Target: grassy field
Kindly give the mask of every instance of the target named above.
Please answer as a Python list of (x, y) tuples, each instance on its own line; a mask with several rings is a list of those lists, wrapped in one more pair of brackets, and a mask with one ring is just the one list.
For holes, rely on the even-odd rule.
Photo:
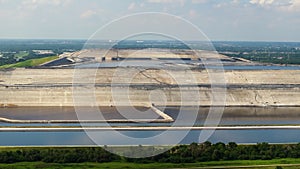
[(40, 58), (36, 59), (32, 59), (20, 62), (13, 64), (9, 64), (0, 66), (0, 69), (9, 68), (24, 67), (30, 67), (37, 66), (39, 65), (47, 62), (58, 58), (58, 56), (51, 56), (49, 57)]
[(154, 168), (158, 169), (169, 168), (225, 168), (229, 169), (233, 168), (237, 169), (241, 168), (264, 169), (275, 169), (276, 166), (281, 166), (285, 169), (300, 169), (300, 159), (277, 159), (275, 160), (248, 160), (224, 161), (205, 162), (195, 163), (186, 163), (182, 164), (168, 163), (150, 163), (146, 164), (123, 162), (96, 163), (74, 163), (60, 164), (54, 163), (32, 162), (27, 162), (8, 164), (0, 164), (0, 169), (24, 169), (22, 168), (31, 169), (38, 169), (36, 168), (49, 169), (53, 168), (58, 169), (83, 169), (87, 168), (92, 169), (101, 168), (112, 169), (119, 168), (134, 169), (138, 168), (143, 169), (150, 169)]

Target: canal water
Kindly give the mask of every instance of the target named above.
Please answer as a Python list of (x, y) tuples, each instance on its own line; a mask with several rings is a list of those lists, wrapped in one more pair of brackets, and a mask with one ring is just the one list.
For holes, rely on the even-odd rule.
[[(93, 136), (91, 139), (85, 132), (0, 132), (1, 141), (0, 142), (0, 146), (26, 146), (33, 145), (37, 146), (58, 145), (77, 145), (81, 146), (90, 145), (97, 145), (93, 140)], [(226, 143), (231, 142), (243, 143), (243, 144), (263, 142), (274, 143), (300, 143), (300, 130), (283, 130), (277, 129), (275, 130), (217, 130), (206, 140), (214, 143), (218, 142), (222, 142)], [(98, 145), (148, 145), (163, 145), (176, 144), (179, 142), (174, 142), (172, 137), (167, 140), (155, 140), (155, 142), (148, 143), (136, 141), (134, 142), (126, 140), (115, 139), (117, 138), (111, 135), (115, 134), (108, 131), (105, 131), (105, 133), (99, 133), (99, 138), (101, 135), (102, 139), (97, 140)], [(121, 131), (120, 134), (126, 135), (135, 138), (148, 138), (162, 133), (158, 131)], [(193, 130), (188, 133), (179, 143), (184, 144), (189, 144), (193, 142), (199, 142), (199, 136), (202, 131), (197, 131)], [(179, 133), (183, 131), (173, 131), (174, 138)]]
[[(295, 125), (300, 124), (300, 107), (225, 107), (219, 125), (286, 125), (291, 124)], [(16, 107), (14, 108), (0, 108), (0, 117), (18, 120), (78, 120), (74, 107)], [(97, 109), (92, 109), (93, 111), (86, 111), (86, 120), (98, 120), (100, 112), (102, 114), (105, 120), (110, 120), (114, 119), (121, 120), (129, 117), (137, 119), (148, 119), (150, 123), (130, 123), (131, 126), (170, 126), (175, 123), (152, 123), (152, 119), (163, 119), (152, 111), (145, 107), (100, 107)], [(204, 124), (209, 112), (213, 108), (205, 107), (166, 107), (168, 108), (158, 107), (158, 108), (178, 122), (184, 125), (185, 123), (190, 126), (191, 119), (190, 115), (193, 118), (195, 111), (197, 111), (196, 119), (192, 120), (194, 126), (200, 126)], [(80, 124), (73, 123), (69, 124), (21, 124), (23, 123), (17, 124), (2, 122), (0, 122), (1, 126), (20, 126), (24, 125), (29, 126), (35, 125), (50, 126), (56, 125), (63, 126), (65, 125), (70, 126), (79, 126)], [(103, 123), (82, 123), (82, 125), (95, 126), (103, 126)], [(128, 124), (120, 123), (111, 123), (110, 126), (128, 126)], [(133, 114), (132, 110), (135, 110)]]
[[(199, 142), (199, 136), (206, 131), (196, 130), (191, 131), (168, 131), (168, 137), (163, 139), (156, 138), (154, 142), (144, 140), (165, 134), (166, 131), (98, 131), (91, 134), (83, 131), (79, 132), (0, 132), (0, 146), (7, 146), (42, 145), (95, 145), (94, 138), (99, 145), (121, 145), (144, 144), (178, 144), (177, 136), (186, 136), (181, 138), (179, 143), (186, 144), (194, 142)], [(224, 110), (222, 118), (219, 125), (287, 125), (289, 124), (298, 125), (300, 120), (300, 107), (229, 107)], [(279, 129), (257, 130), (217, 130), (213, 132), (207, 140), (213, 142), (220, 142), (255, 143), (259, 142), (280, 143), (296, 143), (300, 142), (300, 130), (294, 129)], [(8, 118), (19, 119), (76, 119), (76, 114), (73, 108), (69, 107), (21, 107), (17, 108), (0, 108), (0, 116)], [(169, 107), (164, 109), (159, 108), (176, 120), (184, 123), (186, 119), (177, 114), (182, 113), (188, 116), (192, 108), (190, 107), (184, 107), (180, 109), (177, 107)], [(29, 126), (79, 126), (80, 124), (16, 124), (1, 122), (1, 127)], [(173, 123), (111, 123), (111, 126), (169, 126)], [(200, 107), (194, 125), (199, 126), (204, 124), (210, 108)], [(108, 118), (123, 118), (122, 113), (118, 112), (113, 108), (105, 107), (101, 112)], [(87, 124), (81, 124), (85, 126), (101, 126), (101, 123), (89, 123)], [(134, 143), (128, 139), (121, 139), (124, 137), (137, 139)], [(138, 109), (142, 111), (146, 111), (146, 109)], [(98, 137), (92, 137), (96, 135)]]

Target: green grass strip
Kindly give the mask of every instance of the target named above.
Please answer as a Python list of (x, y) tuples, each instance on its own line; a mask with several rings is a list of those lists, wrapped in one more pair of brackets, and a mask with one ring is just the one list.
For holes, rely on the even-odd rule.
[(50, 61), (53, 60), (57, 59), (59, 57), (57, 56), (52, 56), (48, 57), (40, 58), (36, 59), (32, 59), (20, 62), (17, 63), (4, 65), (0, 66), (0, 69), (12, 68), (23, 67), (32, 67), (37, 66)]
[[(157, 168), (155, 169), (172, 168), (214, 168), (212, 167), (219, 168), (225, 168), (230, 169), (244, 168), (248, 166), (247, 168), (261, 169), (266, 168), (275, 168), (275, 166), (280, 166), (282, 165), (284, 169), (292, 169), (300, 167), (300, 159), (295, 159), (285, 158), (287, 159), (263, 160), (246, 160), (224, 161), (201, 162), (195, 163), (181, 163), (177, 164), (173, 163), (147, 163), (145, 164), (141, 163), (119, 162), (97, 163), (93, 163), (89, 162), (85, 163), (64, 163), (60, 164), (56, 163), (31, 162), (24, 162), (9, 164), (0, 164), (0, 168), (7, 169), (13, 168), (18, 169), (24, 168), (29, 169), (41, 168), (46, 169), (56, 168), (57, 169), (78, 169), (87, 168), (91, 169), (102, 168), (111, 169), (120, 168), (133, 169), (137, 168), (144, 169), (150, 169)], [(266, 166), (260, 166), (264, 164)]]

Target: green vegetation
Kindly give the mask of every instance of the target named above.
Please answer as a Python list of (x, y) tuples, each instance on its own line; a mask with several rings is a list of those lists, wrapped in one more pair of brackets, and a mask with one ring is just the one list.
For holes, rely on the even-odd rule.
[(25, 51), (21, 51), (18, 53), (14, 54), (14, 58), (17, 60), (22, 60), (27, 56), (29, 55), (29, 52)]
[(299, 43), (297, 42), (214, 42), (214, 46), (215, 46), (217, 51), (228, 56), (235, 57), (244, 58), (252, 61), (268, 63), (285, 64), (300, 64), (300, 52)]
[[(13, 64), (22, 61), (33, 59), (41, 58), (55, 55), (59, 55), (65, 52), (69, 52), (76, 51), (82, 49), (83, 46), (85, 42), (85, 40), (6, 40), (0, 39), (0, 55), (2, 55), (2, 57), (0, 57), (0, 66), (2, 65)], [(46, 54), (48, 53), (43, 54), (37, 53), (33, 51), (35, 50), (50, 50), (55, 54)]]
[(280, 160), (259, 160), (253, 161), (249, 160), (237, 161), (225, 161), (227, 162), (221, 161), (204, 162), (190, 163), (182, 163), (178, 164), (174, 163), (143, 163), (121, 162), (109, 162), (97, 163), (93, 162), (81, 163), (55, 163), (33, 162), (22, 162), (10, 164), (0, 164), (0, 169), (24, 169), (22, 168), (31, 169), (38, 169), (36, 168), (51, 169), (53, 168), (58, 169), (80, 169), (85, 168), (94, 169), (99, 168), (114, 169), (118, 168), (119, 169), (123, 168), (130, 169), (137, 169), (135, 168), (144, 169), (151, 169), (156, 168), (154, 169), (177, 168), (204, 168), (215, 167), (220, 166), (220, 168), (225, 166), (229, 169), (231, 168), (240, 169), (236, 166), (242, 166), (239, 168), (246, 168), (244, 166), (251, 166), (252, 169), (299, 169), (300, 165), (300, 159), (282, 159)]
[(49, 57), (40, 58), (36, 59), (32, 59), (20, 62), (17, 63), (4, 65), (0, 66), (0, 69), (9, 68), (24, 67), (32, 67), (37, 66), (39, 65), (47, 62), (58, 58), (58, 56), (51, 56)]
[[(49, 167), (60, 168), (72, 168), (76, 166), (83, 168), (83, 166), (90, 168), (155, 168), (179, 168), (199, 167), (216, 166), (238, 166), (261, 165), (272, 165), (273, 169), (281, 166), (292, 168), (296, 166), (290, 164), (297, 164), (299, 169), (300, 163), (300, 144), (276, 145), (278, 144), (259, 143), (256, 145), (238, 145), (235, 143), (230, 143), (226, 144), (222, 143), (211, 144), (209, 141), (202, 144), (193, 143), (189, 145), (184, 145), (176, 146), (166, 152), (153, 157), (143, 158), (127, 158), (113, 154), (100, 147), (4, 147), (0, 148), (0, 163), (8, 164), (14, 168), (22, 167), (22, 165), (31, 166), (31, 168), (45, 168)], [(134, 147), (128, 147), (124, 153), (128, 155), (133, 155), (144, 151), (151, 150), (155, 151), (163, 147), (139, 146)], [(25, 162), (33, 162), (31, 163), (23, 163)]]
[(265, 63), (284, 64), (300, 64), (300, 52), (295, 53), (297, 52), (291, 53), (293, 52), (279, 53), (280, 52), (276, 53), (277, 52), (272, 53), (260, 52), (254, 51), (256, 52), (248, 52), (250, 53), (245, 52), (241, 52), (237, 54), (224, 54), (233, 57), (243, 58), (248, 60)]

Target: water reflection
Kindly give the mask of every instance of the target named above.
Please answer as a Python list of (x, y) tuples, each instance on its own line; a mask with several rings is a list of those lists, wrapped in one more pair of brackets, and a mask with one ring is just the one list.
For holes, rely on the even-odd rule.
[[(299, 124), (300, 114), (300, 107), (230, 107), (226, 107), (220, 125), (254, 125), (258, 124), (262, 125), (295, 124)], [(96, 145), (84, 132), (0, 132), (0, 146), (18, 146), (41, 145)], [(207, 140), (213, 142), (220, 142), (255, 143), (259, 142), (282, 143), (295, 143), (300, 142), (300, 130), (294, 129), (274, 129), (270, 130), (218, 130)], [(16, 108), (0, 109), (0, 116), (1, 116), (19, 119), (28, 119), (32, 118), (37, 119), (51, 118), (62, 119), (76, 119), (76, 115), (74, 109), (65, 107), (24, 107), (22, 108)], [(101, 145), (131, 145), (134, 143), (121, 140), (110, 131), (103, 131), (99, 135)], [(155, 136), (161, 133), (163, 131), (120, 131), (120, 134), (134, 138), (147, 138)], [(199, 141), (200, 130), (196, 131), (194, 130), (189, 132), (187, 136), (180, 142), (183, 144), (188, 144)], [(173, 124), (159, 123), (111, 123), (112, 126), (163, 126)], [(81, 124), (18, 124), (0, 123), (1, 126), (38, 126), (43, 125), (54, 126), (77, 126)], [(141, 144), (176, 144), (172, 138), (184, 131), (172, 131), (170, 137), (165, 140), (160, 140), (155, 143), (135, 143), (136, 145)], [(195, 125), (203, 125), (204, 122), (210, 108), (200, 107), (197, 119)], [(164, 110), (165, 113), (178, 120), (185, 121), (184, 116), (177, 118), (179, 107), (169, 107)], [(107, 118), (117, 117), (122, 118), (116, 111), (109, 111), (108, 109), (104, 112)], [(180, 108), (188, 117), (190, 108), (188, 107)], [(91, 126), (101, 126), (101, 123), (90, 123), (82, 125)]]
[[(96, 145), (84, 132), (0, 132), (0, 138), (1, 136), (0, 146), (27, 146), (32, 145), (36, 146), (59, 145), (77, 145), (81, 146), (88, 145)], [(279, 143), (296, 143), (300, 142), (300, 130), (279, 130), (218, 130), (207, 140), (214, 143), (218, 142), (222, 142), (226, 143), (230, 142), (245, 143), (256, 143), (260, 142)], [(137, 136), (141, 138), (145, 137), (152, 136), (159, 133), (159, 131), (123, 131), (120, 133), (133, 137)], [(188, 135), (181, 141), (181, 144), (189, 144), (193, 142), (198, 142), (200, 131), (190, 131)], [(133, 143), (129, 142), (125, 142), (116, 138), (114, 139), (105, 139), (101, 140), (102, 145), (132, 145)], [(162, 140), (159, 142), (153, 143), (153, 145), (168, 144), (177, 144), (173, 142), (171, 138), (167, 140)], [(180, 131), (173, 131), (173, 135), (176, 136), (177, 132), (182, 132)], [(110, 133), (106, 131), (104, 134), (109, 137)], [(141, 143), (135, 143), (135, 145), (139, 145)]]
[[(226, 107), (224, 111), (220, 125), (253, 125), (260, 124), (264, 125), (295, 124), (299, 124), (300, 118), (300, 107)], [(0, 117), (22, 120), (54, 120), (76, 120), (77, 118), (74, 108), (70, 107), (18, 107), (16, 108), (0, 108)], [(179, 107), (169, 107), (165, 109), (159, 108), (162, 110), (168, 115), (184, 124), (184, 122), (189, 123), (186, 119), (190, 119), (189, 116), (189, 112), (194, 108), (188, 107), (180, 107), (181, 110), (185, 116), (177, 117), (179, 111)], [(101, 107), (101, 112), (106, 120), (113, 119), (125, 119), (115, 108)], [(209, 111), (209, 107), (200, 107), (197, 119), (195, 125), (203, 125)], [(50, 125), (67, 126), (78, 126), (81, 124), (11, 124), (2, 122), (0, 125), (3, 126), (36, 126), (45, 125), (52, 126)], [(131, 126), (163, 126), (170, 125), (173, 123), (130, 123)], [(143, 113), (138, 116), (139, 118), (154, 119), (158, 118), (156, 113), (147, 114)], [(87, 115), (89, 117), (93, 120), (97, 119), (98, 112), (88, 112)], [(87, 123), (83, 126), (102, 126), (102, 123)], [(128, 126), (128, 124), (124, 123), (111, 123), (110, 126)], [(124, 113), (124, 107), (122, 111)]]

